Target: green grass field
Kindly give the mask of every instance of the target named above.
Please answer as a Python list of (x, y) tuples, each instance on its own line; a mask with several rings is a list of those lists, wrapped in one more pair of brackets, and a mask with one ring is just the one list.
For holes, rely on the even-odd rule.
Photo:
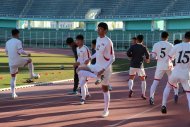
[[(34, 81), (37, 82), (46, 82), (60, 80), (68, 79), (73, 78), (73, 68), (74, 58), (69, 56), (54, 54), (40, 54), (34, 53), (31, 58), (32, 58), (35, 68), (35, 72), (40, 74), (41, 76), (41, 78)], [(9, 87), (10, 77), (8, 63), (8, 59), (5, 53), (0, 53), (0, 88), (4, 88)], [(113, 65), (113, 70), (114, 72), (125, 71), (129, 69), (129, 61), (126, 59), (116, 59), (116, 60)], [(29, 76), (28, 69), (26, 66), (25, 68), (21, 68), (19, 69), (19, 73), (17, 76), (17, 86), (21, 85), (25, 85), (28, 83), (24, 83)], [(153, 63), (147, 64), (146, 63), (145, 67), (154, 66), (155, 64), (155, 62), (151, 62)], [(61, 70), (59, 66), (64, 65), (64, 70)]]

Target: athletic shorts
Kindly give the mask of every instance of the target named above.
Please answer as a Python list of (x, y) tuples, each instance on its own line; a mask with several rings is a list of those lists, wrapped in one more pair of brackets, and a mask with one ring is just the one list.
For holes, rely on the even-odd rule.
[(156, 69), (155, 74), (154, 80), (155, 78), (155, 80), (159, 80), (162, 79), (165, 73), (168, 75), (168, 78), (171, 74), (171, 70), (160, 70)]
[(139, 77), (145, 77), (146, 75), (144, 68), (134, 68), (130, 67), (129, 74), (131, 76), (135, 76), (136, 74), (137, 73)]
[(190, 79), (184, 78), (183, 75), (177, 74), (172, 72), (172, 73), (169, 77), (168, 83), (170, 83), (168, 84), (175, 88), (179, 87), (178, 86), (178, 83), (181, 83), (183, 87), (186, 92), (190, 92)]
[[(108, 86), (110, 82), (110, 80), (112, 73), (112, 66), (109, 66), (105, 71), (103, 74), (104, 75), (104, 79), (103, 79), (101, 84), (105, 86)], [(96, 74), (103, 69), (103, 68), (99, 66), (96, 64), (94, 65), (90, 65), (88, 66), (92, 72)]]
[(10, 70), (10, 74), (17, 74), (18, 73), (18, 69), (19, 67), (23, 67), (27, 65), (29, 62), (29, 58), (21, 58), (19, 62), (17, 64), (9, 66)]

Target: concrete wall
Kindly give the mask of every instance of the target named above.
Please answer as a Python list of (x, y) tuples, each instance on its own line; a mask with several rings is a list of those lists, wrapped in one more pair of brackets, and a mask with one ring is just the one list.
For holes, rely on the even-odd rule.
[(86, 28), (84, 29), (89, 30), (95, 30), (96, 28), (96, 22), (85, 22), (85, 24)]
[(125, 30), (151, 30), (151, 21), (128, 21), (126, 22), (125, 23)]
[(167, 30), (177, 30), (190, 29), (190, 19), (173, 19), (171, 20), (166, 20), (166, 26)]
[(16, 28), (17, 26), (17, 21), (15, 20), (0, 20), (0, 28)]

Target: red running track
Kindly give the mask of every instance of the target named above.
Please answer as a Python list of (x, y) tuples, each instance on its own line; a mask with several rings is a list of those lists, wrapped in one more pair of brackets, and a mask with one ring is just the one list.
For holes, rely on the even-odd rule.
[[(27, 126), (34, 127), (38, 126), (47, 127), (57, 127), (61, 126), (74, 127), (103, 127), (107, 126), (114, 127), (112, 126), (133, 127), (190, 127), (190, 116), (188, 112), (188, 108), (185, 94), (180, 94), (179, 100), (179, 104), (174, 104), (173, 99), (173, 93), (170, 94), (170, 98), (168, 104), (168, 114), (165, 115), (161, 114), (160, 109), (163, 90), (167, 80), (166, 76), (161, 82), (157, 90), (156, 95), (155, 106), (150, 106), (147, 99), (146, 102), (140, 98), (141, 88), (139, 79), (135, 79), (134, 89), (135, 87), (135, 93), (133, 98), (128, 98), (128, 90), (127, 85), (128, 73), (119, 73), (113, 75), (111, 82), (113, 89), (111, 95), (110, 116), (106, 118), (102, 118), (101, 115), (103, 108), (103, 96), (100, 87), (93, 84), (94, 80), (90, 80), (89, 87), (92, 97), (87, 100), (87, 104), (83, 105), (79, 104), (79, 96), (71, 96), (66, 94), (72, 87), (72, 83), (64, 83), (59, 85), (47, 86), (38, 86), (29, 88), (19, 89), (17, 91), (19, 96), (16, 100), (10, 99), (10, 91), (2, 92), (0, 94), (0, 127), (13, 127), (11, 126), (23, 127)], [(153, 78), (154, 72), (154, 68), (146, 70), (148, 76), (147, 83), (147, 96), (149, 95), (149, 91)]]

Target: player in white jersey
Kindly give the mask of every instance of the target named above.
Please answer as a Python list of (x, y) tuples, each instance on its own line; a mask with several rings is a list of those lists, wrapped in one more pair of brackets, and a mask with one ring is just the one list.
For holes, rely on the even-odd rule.
[[(169, 67), (168, 60), (168, 55), (172, 48), (173, 48), (173, 44), (169, 43), (168, 40), (169, 36), (168, 32), (162, 32), (161, 36), (162, 40), (162, 41), (155, 43), (153, 47), (152, 53), (152, 57), (156, 59), (157, 59), (157, 66), (156, 68), (154, 80), (150, 90), (150, 101), (149, 99), (150, 105), (154, 105), (154, 95), (157, 87), (160, 81), (163, 77), (165, 73), (169, 76), (171, 73), (172, 68)], [(174, 98), (176, 103), (177, 103), (178, 97), (178, 89), (174, 89), (175, 93), (175, 94)]]
[(19, 67), (23, 67), (28, 65), (30, 74), (30, 79), (34, 78), (38, 78), (38, 75), (34, 74), (34, 67), (31, 59), (29, 58), (24, 58), (19, 55), (23, 54), (21, 55), (31, 56), (31, 54), (24, 51), (22, 46), (22, 42), (18, 39), (19, 37), (19, 30), (15, 29), (13, 29), (12, 32), (12, 38), (6, 42), (5, 51), (8, 56), (10, 72), (12, 78), (11, 79), (11, 84), (10, 82), (11, 87), (12, 97), (15, 98), (17, 97), (17, 95), (15, 91), (16, 81), (16, 74), (18, 73), (18, 69)]
[[(103, 74), (104, 74), (104, 78), (102, 82), (101, 81), (104, 98), (104, 111), (102, 115), (103, 117), (107, 117), (109, 114), (109, 109), (108, 111), (110, 99), (110, 93), (108, 89), (112, 71), (112, 64), (115, 60), (115, 57), (113, 48), (113, 44), (111, 40), (106, 36), (106, 34), (108, 30), (108, 25), (105, 23), (101, 22), (98, 26), (98, 33), (99, 37), (97, 39), (96, 49), (96, 53), (89, 59), (90, 60), (96, 58), (96, 64), (87, 66), (79, 67), (78, 70), (79, 75), (85, 77), (91, 77), (95, 78), (100, 76)], [(87, 61), (85, 62), (88, 62), (88, 59)]]
[(172, 87), (176, 88), (178, 85), (178, 83), (181, 83), (183, 87), (186, 92), (188, 102), (189, 110), (190, 112), (190, 31), (188, 32), (186, 32), (184, 42), (180, 44), (174, 46), (174, 47), (170, 52), (168, 56), (169, 56), (169, 60), (170, 64), (172, 64), (172, 60), (176, 59), (176, 64), (173, 70), (172, 71), (171, 75), (169, 77), (168, 82), (164, 90), (163, 94), (162, 107), (161, 109), (162, 113), (167, 113), (167, 110), (166, 105), (169, 94)]
[[(88, 47), (85, 45), (84, 44), (84, 39), (83, 35), (78, 35), (76, 38), (76, 43), (78, 47), (77, 48), (77, 54), (78, 58), (76, 63), (74, 65), (75, 68), (81, 66), (88, 64), (90, 63), (85, 63), (85, 61), (91, 57), (90, 51)], [(83, 104), (84, 104), (84, 103), (86, 99), (86, 97), (89, 97), (90, 95), (88, 89), (87, 82), (87, 78), (84, 78), (79, 76), (79, 85), (81, 89), (81, 95), (82, 97), (80, 103)]]

